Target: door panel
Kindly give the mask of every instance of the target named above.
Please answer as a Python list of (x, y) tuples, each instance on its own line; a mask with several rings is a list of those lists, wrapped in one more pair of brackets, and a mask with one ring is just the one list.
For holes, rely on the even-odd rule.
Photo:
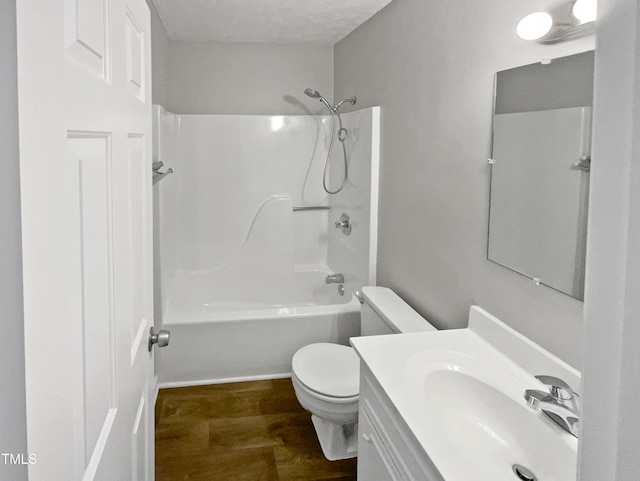
[(111, 168), (110, 147), (110, 136), (106, 134), (92, 134), (70, 133), (68, 143), (71, 162), (77, 166), (78, 222), (80, 257), (81, 294), (82, 312), (75, 339), (82, 344), (76, 349), (83, 354), (77, 363), (83, 367), (78, 374), (83, 378), (81, 415), (84, 420), (84, 429), (74, 435), (81, 437), (84, 450), (85, 469), (93, 455), (100, 435), (108, 436), (110, 427), (110, 411), (115, 408), (115, 387), (114, 341), (115, 329), (113, 311), (112, 266), (111, 191), (110, 172)]
[(131, 296), (132, 307), (131, 348), (131, 364), (135, 362), (136, 355), (141, 351), (140, 347), (142, 342), (146, 343), (149, 329), (151, 325), (149, 312), (150, 300), (147, 295), (149, 274), (145, 268), (148, 263), (145, 252), (149, 249), (148, 227), (145, 223), (146, 211), (146, 200), (149, 195), (147, 189), (149, 170), (146, 161), (144, 136), (138, 134), (134, 135), (130, 134), (128, 138), (127, 154), (129, 165), (129, 174), (127, 180), (127, 186), (129, 203), (128, 207), (130, 227), (131, 278), (132, 286), (131, 293), (136, 292), (136, 296)]
[(108, 15), (109, 0), (65, 0), (64, 10), (65, 18), (65, 46), (69, 58), (77, 62), (84, 67), (107, 80), (108, 66), (108, 55), (109, 49), (107, 33), (109, 32)]
[(140, 28), (140, 24), (131, 10), (127, 8), (125, 25), (126, 37), (126, 62), (127, 70), (126, 74), (127, 90), (132, 96), (144, 101), (144, 53), (145, 37), (143, 29)]
[(151, 466), (149, 462), (150, 444), (150, 440), (147, 435), (150, 419), (149, 420), (148, 397), (146, 391), (141, 398), (133, 426), (131, 439), (132, 457), (132, 464), (131, 481), (145, 481), (149, 479), (149, 470)]

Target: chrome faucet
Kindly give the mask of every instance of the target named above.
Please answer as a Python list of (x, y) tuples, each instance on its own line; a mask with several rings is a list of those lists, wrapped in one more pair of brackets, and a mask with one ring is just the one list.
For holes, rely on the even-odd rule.
[(339, 274), (328, 275), (325, 279), (325, 283), (328, 284), (343, 284), (344, 282), (344, 278), (343, 274), (337, 273)]
[(579, 435), (580, 411), (578, 401), (578, 396), (564, 380), (550, 376), (541, 375), (535, 377), (541, 382), (550, 387), (548, 392), (536, 390), (526, 390), (524, 397), (529, 407), (534, 410), (540, 410), (569, 433), (576, 437)]

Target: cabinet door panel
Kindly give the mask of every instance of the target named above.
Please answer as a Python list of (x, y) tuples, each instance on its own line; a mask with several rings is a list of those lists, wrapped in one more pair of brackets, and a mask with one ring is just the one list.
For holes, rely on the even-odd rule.
[(361, 409), (359, 414), (358, 451), (358, 479), (370, 481), (400, 481), (401, 479), (397, 472), (397, 469), (393, 463), (389, 454), (377, 432), (374, 428), (368, 415), (365, 409)]

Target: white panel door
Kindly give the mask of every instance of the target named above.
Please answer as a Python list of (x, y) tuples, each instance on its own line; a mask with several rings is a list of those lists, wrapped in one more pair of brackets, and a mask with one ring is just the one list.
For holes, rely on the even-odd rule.
[(153, 481), (153, 358), (146, 345), (153, 317), (152, 297), (150, 31), (149, 12), (144, 0), (19, 0), (18, 5), (18, 63), (24, 283), (28, 449), (38, 460), (28, 468), (30, 481)]

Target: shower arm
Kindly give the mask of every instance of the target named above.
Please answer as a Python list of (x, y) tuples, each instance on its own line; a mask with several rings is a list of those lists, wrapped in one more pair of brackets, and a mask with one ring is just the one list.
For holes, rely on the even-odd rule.
[(330, 112), (335, 114), (336, 112), (336, 108), (332, 107), (324, 98), (325, 97), (320, 97), (319, 99), (330, 111)]
[(344, 99), (337, 104), (336, 105), (333, 109), (333, 110), (337, 112), (340, 107), (346, 102), (348, 102), (352, 104), (353, 105), (355, 105), (356, 101), (356, 97), (354, 96), (352, 96), (352, 97), (348, 99)]

